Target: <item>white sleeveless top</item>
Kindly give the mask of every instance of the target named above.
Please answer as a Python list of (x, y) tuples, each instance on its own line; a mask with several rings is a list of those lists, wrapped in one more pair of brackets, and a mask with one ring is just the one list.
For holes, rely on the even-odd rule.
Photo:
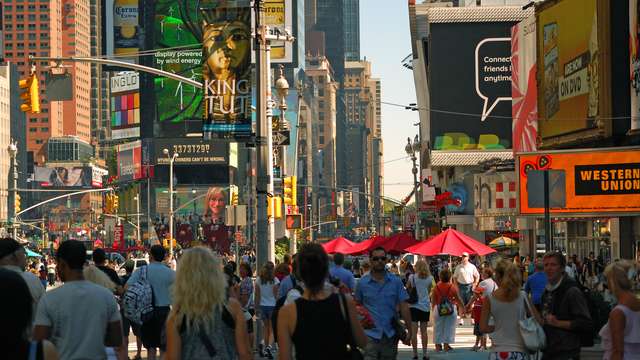
[(491, 336), (493, 346), (491, 349), (492, 352), (527, 352), (521, 336), (518, 321), (525, 318), (526, 314), (523, 291), (519, 295), (513, 302), (503, 302), (495, 298), (494, 294), (490, 294), (487, 298), (489, 299), (491, 308), (491, 315), (495, 322), (495, 329)]
[[(624, 340), (624, 347), (623, 360), (640, 360), (640, 311), (635, 312), (626, 306), (619, 304), (613, 309), (619, 309), (624, 313), (625, 317)], [(611, 359), (612, 343), (611, 333), (608, 322), (599, 332), (605, 352), (603, 359), (606, 360)]]

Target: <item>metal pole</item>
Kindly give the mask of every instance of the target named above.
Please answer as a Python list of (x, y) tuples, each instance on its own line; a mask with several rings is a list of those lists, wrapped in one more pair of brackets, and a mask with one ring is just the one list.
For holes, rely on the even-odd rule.
[[(14, 204), (14, 208), (17, 200), (18, 177), (17, 160), (16, 162), (17, 151), (16, 147), (16, 151), (11, 152), (11, 157), (13, 176), (13, 190)], [(13, 233), (13, 238), (17, 240), (17, 233), (18, 225), (15, 220), (17, 220), (14, 209), (14, 216)]]
[(136, 196), (137, 216), (137, 243), (139, 243), (135, 245), (137, 245), (141, 244), (141, 240), (140, 225), (141, 227), (140, 220), (140, 194), (139, 192), (137, 196)]
[(151, 193), (150, 188), (150, 178), (147, 169), (147, 212), (147, 233), (148, 235), (147, 240), (148, 242), (151, 238), (152, 224), (151, 217), (150, 196)]
[(267, 30), (264, 24), (263, 0), (256, 0), (255, 5), (255, 28), (257, 33), (255, 37), (257, 93), (256, 99), (257, 121), (257, 186), (257, 212), (256, 216), (257, 222), (257, 268), (260, 269), (265, 263), (273, 258), (273, 220), (267, 217), (267, 208), (268, 196), (272, 196), (273, 192), (272, 172), (273, 166), (270, 115), (270, 103), (269, 99), (270, 89), (269, 47), (266, 37)]
[(418, 187), (419, 185), (417, 176), (418, 170), (416, 161), (417, 159), (415, 152), (412, 155), (413, 166), (412, 170), (414, 182), (415, 192), (414, 190), (415, 200), (416, 215), (415, 226), (415, 239), (418, 240), (420, 239), (420, 234), (421, 234), (420, 230), (419, 207), (419, 200)]
[(172, 154), (169, 160), (169, 167), (170, 172), (169, 177), (170, 177), (169, 182), (170, 189), (169, 190), (170, 203), (169, 226), (170, 227), (169, 232), (169, 255), (172, 260), (173, 258), (173, 243), (174, 223), (173, 196), (173, 166), (175, 157)]
[(550, 213), (549, 185), (549, 170), (544, 170), (544, 210), (545, 232), (545, 245), (546, 251), (553, 250), (553, 240)]

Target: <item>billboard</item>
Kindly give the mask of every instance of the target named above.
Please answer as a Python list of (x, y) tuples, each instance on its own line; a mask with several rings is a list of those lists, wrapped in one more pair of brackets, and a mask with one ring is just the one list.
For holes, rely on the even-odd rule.
[(144, 174), (142, 164), (142, 143), (140, 139), (129, 143), (118, 145), (117, 152), (117, 163), (118, 177), (119, 181), (131, 181), (140, 179), (144, 177)]
[(115, 55), (123, 55), (132, 54), (131, 61), (136, 57), (140, 47), (140, 42), (141, 30), (139, 22), (139, 0), (105, 0), (104, 5), (104, 20), (105, 54), (110, 56)]
[(536, 19), (533, 15), (519, 23), (512, 28), (511, 43), (513, 68), (512, 73), (512, 110), (513, 122), (512, 127), (513, 149), (514, 154), (518, 152), (531, 152), (537, 150), (538, 115), (537, 102), (536, 51)]
[(164, 148), (168, 150), (170, 154), (177, 153), (179, 154), (175, 161), (176, 164), (204, 164), (225, 165), (229, 165), (229, 143), (225, 142), (207, 140), (200, 138), (165, 138), (161, 139), (155, 139), (154, 143), (155, 147), (155, 159), (154, 163), (160, 165), (169, 163), (169, 159), (163, 152)]
[(563, 0), (541, 5), (537, 12), (538, 22), (537, 26), (539, 93), (538, 105), (540, 114), (539, 133), (545, 146), (586, 137), (586, 129), (597, 134), (604, 125), (602, 118), (608, 116), (610, 111), (604, 107), (608, 76), (605, 71), (604, 56), (607, 44), (601, 41), (604, 26), (599, 23), (599, 18), (603, 20), (608, 16), (604, 10), (600, 11), (598, 4), (605, 2), (595, 0)]
[[(154, 8), (154, 40), (153, 49), (157, 51), (153, 57), (154, 67), (202, 82), (202, 33), (200, 27), (200, 21), (199, 2), (164, 0), (157, 0), (153, 2)], [(201, 132), (203, 93), (201, 89), (161, 76), (155, 76), (154, 84), (155, 104), (157, 117), (154, 135), (162, 137), (169, 137), (182, 136), (189, 132)]]
[(135, 138), (140, 136), (140, 104), (139, 81), (139, 73), (134, 71), (129, 71), (125, 72), (115, 73), (111, 76), (110, 82), (111, 86), (111, 96), (110, 103), (112, 139), (117, 140), (129, 138)]
[(96, 167), (86, 166), (58, 166), (56, 167), (34, 167), (34, 181), (39, 182), (42, 187), (70, 187), (83, 188), (102, 187), (102, 177), (108, 174), (107, 170)]
[(431, 142), (436, 150), (511, 149), (511, 128), (512, 124), (511, 103), (512, 68), (511, 53), (511, 27), (515, 25), (516, 21), (502, 22), (430, 22), (430, 40), (428, 44), (428, 67), (430, 94), (430, 112)]
[[(174, 204), (176, 240), (183, 246), (188, 246), (198, 239), (199, 228), (202, 228), (201, 232), (202, 240), (214, 249), (221, 253), (229, 253), (231, 241), (229, 234), (229, 229), (225, 224), (225, 208), (229, 201), (229, 195), (226, 187), (215, 186), (211, 187), (180, 187), (175, 188)], [(162, 217), (168, 216), (170, 206), (167, 188), (155, 188), (156, 214)]]
[(557, 152), (522, 154), (518, 156), (519, 190), (520, 213), (526, 215), (543, 214), (545, 209), (529, 207), (527, 186), (528, 172), (532, 170), (556, 170), (564, 173), (564, 189), (558, 189), (559, 194), (564, 190), (566, 206), (562, 208), (551, 208), (552, 213), (574, 214), (585, 213), (595, 214), (610, 213), (631, 213), (640, 212), (640, 148), (633, 149), (591, 150), (571, 152), (567, 151)]
[(631, 97), (631, 129), (635, 130), (640, 129), (640, 0), (629, 0), (629, 21), (630, 69)]
[[(265, 0), (263, 3), (265, 14), (265, 22), (269, 27), (272, 32), (275, 30), (281, 33), (287, 30), (291, 33), (292, 27), (292, 0)], [(293, 60), (293, 42), (277, 41), (271, 41), (271, 63), (291, 63)]]
[(205, 138), (218, 137), (249, 137), (252, 131), (251, 118), (251, 95), (252, 91), (251, 68), (251, 10), (248, 3), (243, 7), (217, 7), (204, 10), (203, 39), (203, 69), (202, 73), (204, 88), (204, 114), (203, 133)]

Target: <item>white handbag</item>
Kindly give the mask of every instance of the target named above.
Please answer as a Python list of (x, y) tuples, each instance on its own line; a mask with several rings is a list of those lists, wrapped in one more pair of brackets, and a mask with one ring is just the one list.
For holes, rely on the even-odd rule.
[(533, 315), (532, 308), (527, 296), (526, 293), (522, 293), (524, 300), (526, 309), (530, 315), (529, 317), (525, 316), (524, 320), (519, 320), (519, 325), (520, 333), (524, 342), (525, 348), (531, 352), (537, 352), (543, 350), (546, 346), (546, 336), (542, 324), (541, 326)]

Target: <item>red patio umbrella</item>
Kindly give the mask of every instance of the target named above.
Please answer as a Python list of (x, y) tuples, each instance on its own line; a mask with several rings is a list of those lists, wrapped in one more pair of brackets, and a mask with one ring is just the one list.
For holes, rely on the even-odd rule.
[(402, 232), (404, 233), (397, 233), (388, 238), (382, 245), (388, 253), (398, 254), (406, 252), (405, 249), (411, 246), (415, 245), (419, 243), (414, 237), (413, 234)]
[(343, 237), (339, 237), (337, 238), (322, 244), (322, 246), (328, 254), (341, 253), (345, 254), (356, 244)]
[(485, 255), (496, 252), (496, 250), (481, 243), (459, 231), (449, 228), (443, 232), (424, 242), (406, 248), (406, 252), (426, 256), (432, 256), (444, 254), (455, 256), (461, 256), (463, 252), (484, 256)]
[(375, 248), (379, 246), (383, 246), (383, 245), (387, 238), (380, 236), (374, 236), (366, 240), (359, 243), (355, 243), (349, 252), (345, 253), (351, 255), (359, 255), (364, 254)]

